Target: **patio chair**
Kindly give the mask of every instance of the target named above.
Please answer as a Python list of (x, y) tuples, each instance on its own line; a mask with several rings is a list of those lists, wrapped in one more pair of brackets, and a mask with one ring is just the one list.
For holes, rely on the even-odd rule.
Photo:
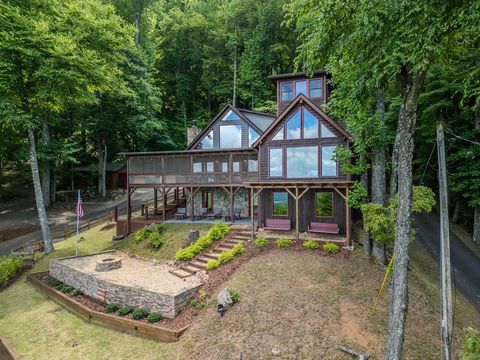
[(175, 219), (185, 219), (186, 217), (186, 208), (177, 208), (176, 214), (175, 215)]

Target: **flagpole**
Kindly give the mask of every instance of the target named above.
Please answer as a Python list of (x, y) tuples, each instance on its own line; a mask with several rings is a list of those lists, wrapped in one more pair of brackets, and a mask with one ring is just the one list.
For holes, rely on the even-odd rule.
[(78, 245), (79, 227), (79, 213), (78, 208), (80, 201), (80, 190), (78, 190), (77, 207), (77, 212), (76, 210), (77, 216), (76, 233), (75, 247), (76, 249), (76, 256), (78, 256)]

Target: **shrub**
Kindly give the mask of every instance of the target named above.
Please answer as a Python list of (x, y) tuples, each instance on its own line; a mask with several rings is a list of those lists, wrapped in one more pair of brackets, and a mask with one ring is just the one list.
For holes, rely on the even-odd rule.
[(289, 239), (284, 238), (280, 238), (275, 241), (277, 247), (279, 248), (283, 248), (290, 247), (292, 244), (293, 246), (293, 241)]
[(165, 242), (165, 238), (162, 237), (159, 232), (151, 232), (148, 238), (148, 241), (149, 239), (151, 245), (155, 248), (158, 248), (162, 246)]
[(218, 258), (219, 261), (222, 265), (222, 263), (226, 263), (234, 259), (233, 249), (231, 250), (222, 252)]
[(480, 331), (476, 330), (472, 328), (467, 328), (465, 336), (463, 340), (463, 344), (460, 351), (461, 357), (462, 360), (478, 360), (480, 352)]
[(174, 257), (178, 260), (190, 260), (196, 255), (209, 246), (215, 241), (227, 234), (229, 230), (228, 226), (220, 222), (216, 222), (206, 235), (200, 237), (196, 242), (191, 244), (185, 248), (178, 251)]
[(65, 284), (64, 284), (58, 288), (60, 289), (59, 290), (65, 293), (69, 293), (73, 291), (75, 288), (69, 285)]
[(148, 316), (148, 312), (142, 309), (135, 309), (132, 314), (132, 318), (136, 320), (140, 320)]
[(238, 302), (240, 300), (240, 296), (238, 292), (237, 291), (233, 289), (229, 289), (231, 298), (233, 302), (234, 303)]
[(135, 239), (137, 242), (143, 240), (146, 236), (146, 232), (147, 232), (145, 227), (137, 231), (135, 235)]
[(76, 289), (74, 291), (73, 289), (72, 295), (75, 296), (79, 296), (84, 294), (80, 291), (82, 290)]
[(266, 237), (257, 237), (255, 241), (255, 245), (258, 247), (264, 247), (268, 245), (268, 241)]
[(118, 310), (119, 306), (117, 304), (113, 303), (106, 305), (105, 308), (105, 312), (108, 313), (112, 313)]
[(308, 240), (303, 243), (303, 246), (308, 249), (318, 249), (319, 247), (319, 246), (318, 242), (312, 240)]
[(124, 306), (119, 309), (118, 314), (121, 316), (125, 316), (132, 312), (134, 310), (130, 307)]
[(53, 287), (57, 287), (61, 285), (63, 285), (64, 284), (60, 281), (54, 278), (50, 277), (49, 277), (47, 281), (47, 283), (48, 285)]
[(336, 254), (337, 253), (340, 251), (340, 247), (334, 243), (328, 242), (323, 246), (324, 251), (325, 251), (328, 253)]
[(199, 301), (195, 299), (192, 299), (190, 303), (191, 307), (194, 308), (198, 308), (202, 309), (206, 307), (206, 301)]
[(238, 256), (243, 255), (245, 252), (246, 251), (244, 246), (243, 243), (239, 243), (235, 245), (234, 246), (231, 251), (234, 257)]
[(206, 268), (207, 270), (211, 270), (215, 269), (220, 266), (220, 262), (219, 260), (211, 259), (206, 264)]
[(147, 316), (147, 320), (149, 323), (153, 323), (158, 322), (162, 318), (160, 314), (157, 312), (152, 312)]
[(22, 268), (24, 264), (22, 258), (18, 256), (14, 256), (8, 255), (10, 256), (0, 256), (0, 286), (6, 284), (9, 280), (13, 278), (17, 272)]
[(147, 226), (137, 231), (135, 235), (135, 240), (137, 241), (141, 241), (148, 238), (150, 241), (150, 236), (153, 234), (160, 234), (163, 230), (165, 225), (161, 224), (153, 224), (148, 226)]

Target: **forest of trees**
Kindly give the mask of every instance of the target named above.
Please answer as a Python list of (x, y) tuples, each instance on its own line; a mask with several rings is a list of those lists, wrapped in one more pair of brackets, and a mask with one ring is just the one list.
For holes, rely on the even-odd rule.
[[(370, 202), (386, 206), (389, 198), (398, 193), (398, 214), (394, 250), (397, 256), (392, 293), (401, 302), (392, 307), (391, 333), (403, 329), (405, 319), (407, 254), (410, 229), (412, 185), (426, 185), (437, 191), (437, 164), (435, 147), (435, 126), (438, 120), (446, 123), (449, 184), (452, 221), (462, 224), (472, 233), (474, 241), (480, 242), (480, 8), (479, 2), (436, 1), (387, 1), (325, 0), (321, 2), (310, 0), (67, 0), (31, 1), (0, 1), (0, 198), (8, 196), (8, 177), (30, 166), (36, 187), (38, 208), (54, 202), (56, 188), (68, 188), (71, 167), (97, 163), (99, 193), (105, 197), (105, 162), (119, 160), (118, 151), (165, 150), (184, 149), (186, 140), (186, 129), (194, 119), (202, 127), (226, 104), (265, 111), (275, 112), (275, 89), (266, 76), (285, 72), (308, 71), (323, 68), (329, 71), (332, 96), (326, 110), (336, 119), (345, 121), (356, 142), (352, 152), (337, 154), (341, 159), (354, 158), (349, 170), (360, 180), (354, 192), (358, 204)], [(385, 244), (367, 237), (364, 251), (385, 263)], [(402, 351), (397, 338), (389, 341), (388, 352), (393, 359)]]

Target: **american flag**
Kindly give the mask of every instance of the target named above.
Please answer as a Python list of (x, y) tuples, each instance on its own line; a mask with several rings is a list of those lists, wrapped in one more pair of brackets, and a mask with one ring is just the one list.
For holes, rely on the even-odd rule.
[(77, 203), (76, 208), (76, 212), (77, 216), (81, 218), (82, 216), (83, 218), (84, 214), (83, 202), (79, 194)]

